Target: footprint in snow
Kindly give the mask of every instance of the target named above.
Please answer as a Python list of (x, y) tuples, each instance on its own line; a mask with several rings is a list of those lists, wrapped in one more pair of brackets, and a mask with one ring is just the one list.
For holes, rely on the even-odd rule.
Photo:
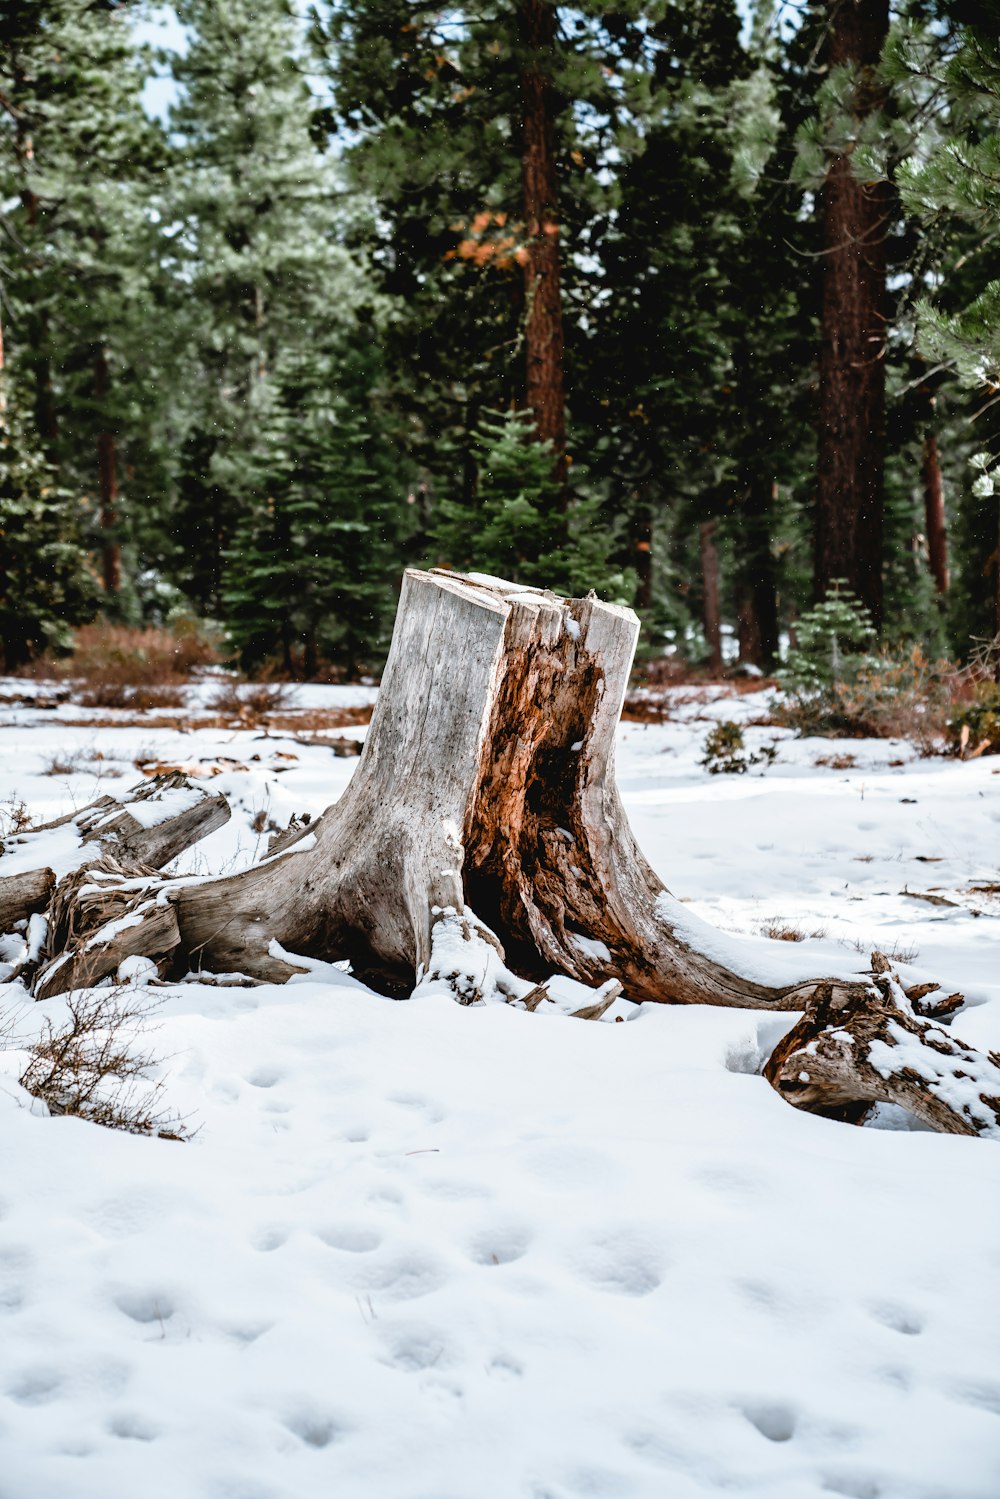
[(382, 1236), (377, 1230), (369, 1226), (361, 1224), (341, 1223), (315, 1230), (316, 1236), (326, 1245), (331, 1248), (352, 1253), (363, 1253), (373, 1251), (378, 1248), (382, 1241)]
[(22, 1405), (29, 1406), (45, 1404), (55, 1398), (62, 1386), (62, 1377), (52, 1369), (36, 1368), (23, 1371), (7, 1388), (6, 1392), (9, 1398)]
[(482, 1229), (475, 1234), (470, 1242), (468, 1252), (471, 1259), (477, 1264), (487, 1266), (498, 1266), (516, 1261), (523, 1257), (529, 1248), (532, 1236), (527, 1227), (517, 1224), (501, 1223), (492, 1227)]
[(121, 1293), (114, 1298), (115, 1304), (125, 1315), (135, 1322), (143, 1325), (164, 1324), (173, 1317), (175, 1310), (174, 1302), (168, 1293), (161, 1291), (130, 1291)]
[(886, 1327), (903, 1335), (912, 1336), (920, 1334), (924, 1327), (924, 1321), (920, 1313), (893, 1302), (880, 1302), (870, 1306), (869, 1310), (874, 1319)]
[(795, 1433), (797, 1421), (796, 1415), (791, 1406), (783, 1403), (751, 1402), (741, 1406), (742, 1414), (759, 1433), (769, 1441), (779, 1443), (789, 1441)]

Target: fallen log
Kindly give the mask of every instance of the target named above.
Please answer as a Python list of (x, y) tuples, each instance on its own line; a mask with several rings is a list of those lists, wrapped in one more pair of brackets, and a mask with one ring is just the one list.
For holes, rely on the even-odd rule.
[(0, 878), (0, 933), (12, 932), (19, 923), (27, 920), (30, 915), (45, 909), (55, 882), (55, 872), (49, 868), (39, 868)]
[[(149, 885), (162, 883), (157, 872), (180, 853), (227, 821), (231, 812), (224, 797), (191, 785), (181, 775), (174, 774), (139, 783), (121, 798), (104, 795), (83, 809), (5, 839), (3, 855), (22, 866), (21, 872), (0, 879), (0, 932), (10, 932), (30, 914), (46, 911), (47, 934), (16, 967), (25, 980), (38, 968), (32, 989), (39, 999), (98, 980), (116, 971), (121, 959), (133, 955), (164, 957), (180, 943), (175, 913), (166, 900), (153, 907), (148, 898)], [(59, 880), (52, 867), (24, 868), (36, 858), (47, 859), (63, 874)], [(51, 961), (37, 967), (47, 953)]]
[(897, 1104), (934, 1129), (951, 1133), (1000, 1137), (1000, 1056), (981, 1054), (963, 1043), (937, 1020), (961, 1002), (961, 996), (949, 996), (921, 1015), (923, 996), (909, 997), (883, 954), (872, 953), (873, 978), (868, 995), (844, 997), (831, 992), (819, 994), (798, 1024), (779, 1043), (765, 1067), (765, 1076), (789, 1103), (811, 1112), (858, 1121), (879, 1101)]

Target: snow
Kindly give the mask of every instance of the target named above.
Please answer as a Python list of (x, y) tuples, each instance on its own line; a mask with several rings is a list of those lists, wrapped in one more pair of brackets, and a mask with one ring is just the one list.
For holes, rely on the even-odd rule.
[[(917, 1132), (899, 1110), (861, 1130), (794, 1111), (757, 1074), (793, 1014), (615, 1004), (601, 1023), (575, 1021), (556, 1007), (460, 1006), (430, 982), (407, 1004), (379, 998), (334, 964), (304, 963), (289, 984), (247, 988), (194, 982), (147, 990), (161, 1005), (149, 1042), (168, 1105), (197, 1131), (187, 1144), (138, 1138), (47, 1113), (17, 1086), (30, 1037), (64, 1002), (29, 1003), (16, 983), (0, 986), (16, 1049), (0, 1052), (0, 1496), (26, 1499), (691, 1499), (727, 1494), (776, 1499), (995, 1499), (1000, 1490), (1000, 1154), (993, 1142)], [(1000, 1047), (1000, 902), (967, 896), (970, 883), (997, 881), (1000, 780), (995, 762), (919, 761), (901, 744), (794, 740), (774, 730), (746, 727), (748, 748), (776, 741), (780, 760), (762, 774), (713, 778), (697, 765), (711, 721), (757, 717), (764, 695), (703, 701), (679, 693), (671, 723), (621, 726), (618, 778), (641, 847), (677, 897), (671, 919), (712, 922), (754, 973), (858, 972), (872, 946), (905, 954), (904, 978), (936, 978), (970, 1000), (952, 1028), (970, 1046)], [(212, 778), (233, 803), (234, 818), (176, 863), (192, 879), (243, 867), (267, 849), (250, 825), (261, 808), (279, 825), (340, 795), (356, 763), (278, 736), (253, 743), (253, 731), (71, 727), (32, 706), (1, 710), (0, 808), (17, 798), (46, 820), (134, 780), (135, 757), (237, 756), (251, 768)], [(49, 758), (99, 750), (106, 756), (58, 778), (42, 773)], [(801, 944), (763, 939), (760, 928), (780, 919), (811, 937)], [(937, 887), (958, 904), (944, 909), (905, 896)], [(818, 757), (850, 751), (855, 769), (817, 767)], [(310, 688), (326, 707), (342, 689)]]

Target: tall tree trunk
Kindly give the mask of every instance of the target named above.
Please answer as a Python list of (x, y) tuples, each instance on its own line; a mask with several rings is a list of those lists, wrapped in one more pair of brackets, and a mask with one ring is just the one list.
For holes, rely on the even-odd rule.
[(643, 484), (631, 517), (632, 562), (637, 578), (635, 608), (641, 612), (648, 610), (652, 604), (653, 552), (653, 516), (648, 494), (648, 486)]
[(518, 30), (525, 57), (521, 73), (523, 214), (528, 241), (524, 269), (526, 306), (525, 321), (526, 404), (533, 413), (539, 439), (553, 444), (560, 478), (565, 475), (565, 430), (564, 345), (560, 284), (560, 257), (556, 178), (553, 92), (548, 74), (556, 37), (556, 9), (548, 0), (522, 0), (518, 8)]
[(947, 594), (950, 584), (943, 486), (936, 433), (928, 429), (924, 443), (922, 472), (925, 503), (925, 526), (927, 538), (929, 568), (939, 595)]
[[(819, 445), (815, 543), (815, 590), (820, 598), (834, 579), (844, 578), (870, 611), (877, 626), (882, 622), (882, 579), (886, 292), (886, 235), (890, 204), (889, 185), (864, 183), (854, 177), (849, 150), (831, 160), (822, 191), (823, 284), (818, 427)], [(853, 112), (858, 124), (881, 107), (885, 95), (873, 77), (888, 29), (888, 0), (827, 0), (829, 16), (826, 68), (847, 64), (859, 69)]]
[(765, 475), (751, 471), (746, 478), (746, 487), (740, 511), (738, 578), (737, 583), (738, 596), (739, 654), (741, 660), (765, 669), (773, 664), (779, 653), (777, 595), (774, 560), (771, 554), (771, 512), (776, 493), (774, 481)]
[(723, 663), (722, 652), (719, 589), (719, 574), (718, 555), (715, 543), (716, 522), (712, 520), (701, 525), (700, 533), (701, 562), (703, 590), (703, 623), (710, 654), (710, 665), (715, 672), (721, 672)]
[(102, 548), (102, 574), (105, 593), (113, 597), (120, 591), (121, 577), (120, 545), (115, 534), (118, 518), (118, 494), (116, 438), (110, 427), (106, 408), (110, 383), (109, 369), (105, 347), (100, 345), (96, 354), (94, 370), (94, 390), (99, 422), (97, 446), (98, 487), (101, 530), (106, 535)]

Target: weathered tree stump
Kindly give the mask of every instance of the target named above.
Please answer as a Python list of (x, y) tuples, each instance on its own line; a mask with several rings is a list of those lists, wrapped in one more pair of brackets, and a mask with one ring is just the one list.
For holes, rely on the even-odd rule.
[[(271, 858), (249, 871), (175, 896), (183, 949), (207, 967), (279, 979), (291, 969), (271, 945), (312, 956), (349, 958), (359, 974), (392, 993), (409, 993), (415, 974), (450, 979), (461, 998), (480, 998), (483, 943), (505, 958), (486, 979), (496, 993), (513, 988), (501, 968), (536, 983), (554, 970), (593, 987), (617, 978), (631, 999), (796, 1009), (803, 1007), (821, 979), (772, 986), (697, 949), (686, 934), (693, 920), (668, 894), (635, 843), (613, 779), (614, 738), (639, 630), (634, 612), (593, 599), (570, 600), (488, 579), (410, 570), (405, 576), (392, 647), (361, 760), (342, 799)], [(453, 921), (469, 912), (477, 919), (464, 925), (469, 973), (465, 973)]]

